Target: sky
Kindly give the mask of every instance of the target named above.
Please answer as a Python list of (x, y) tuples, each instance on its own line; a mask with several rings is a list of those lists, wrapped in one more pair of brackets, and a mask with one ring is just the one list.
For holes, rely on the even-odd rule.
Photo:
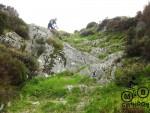
[(19, 15), (25, 22), (29, 24), (33, 23), (40, 26), (47, 27), (49, 20), (53, 18), (57, 18), (57, 25), (59, 28), (59, 30), (63, 30), (68, 32), (72, 32), (75, 30), (79, 30), (82, 28), (86, 27), (86, 25), (90, 22), (94, 21), (98, 23), (104, 19), (107, 18), (112, 18), (118, 16), (127, 16), (131, 17), (135, 16), (137, 11), (142, 11), (145, 5), (148, 4), (149, 0), (0, 0), (0, 3), (7, 5), (12, 6), (18, 11)]

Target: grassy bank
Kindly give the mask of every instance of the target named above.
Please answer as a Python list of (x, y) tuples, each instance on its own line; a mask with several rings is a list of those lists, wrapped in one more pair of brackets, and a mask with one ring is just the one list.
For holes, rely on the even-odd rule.
[[(15, 99), (7, 109), (7, 113), (25, 113), (23, 112), (30, 113), (122, 113), (122, 108), (121, 106), (123, 102), (121, 99), (121, 94), (124, 90), (128, 89), (127, 88), (120, 86), (118, 86), (114, 83), (110, 83), (106, 86), (102, 86), (93, 78), (88, 77), (75, 74), (67, 73), (69, 72), (63, 72), (65, 73), (61, 73), (56, 76), (52, 76), (48, 78), (38, 77), (40, 78), (35, 78), (27, 82), (25, 86), (23, 87), (21, 91), (20, 96), (16, 101)], [(143, 85), (149, 86), (150, 84), (150, 79), (144, 78), (142, 80), (144, 84)], [(148, 97), (143, 100), (146, 101), (146, 102), (150, 101), (150, 97)], [(134, 101), (141, 100), (143, 99), (138, 98), (134, 98), (133, 102)], [(133, 88), (138, 88), (138, 85)], [(144, 83), (145, 80), (148, 81)], [(146, 107), (145, 110), (147, 110)]]

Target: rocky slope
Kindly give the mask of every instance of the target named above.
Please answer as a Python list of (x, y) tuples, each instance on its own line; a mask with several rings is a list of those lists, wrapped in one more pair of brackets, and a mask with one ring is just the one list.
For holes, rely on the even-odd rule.
[[(95, 55), (98, 54), (102, 54), (105, 52), (104, 48), (98, 48), (96, 47), (92, 49), (91, 53), (81, 51), (71, 46), (69, 43), (61, 41), (63, 45), (63, 49), (56, 51), (57, 48), (55, 47), (53, 43), (50, 44), (46, 42), (49, 38), (55, 40), (54, 35), (54, 34), (47, 29), (45, 28), (34, 25), (29, 25), (29, 33), (30, 39), (28, 40), (24, 40), (18, 35), (14, 32), (10, 32), (5, 35), (6, 36), (1, 36), (0, 41), (3, 44), (8, 45), (14, 48), (19, 49), (20, 49), (29, 53), (36, 57), (38, 59), (40, 67), (38, 71), (38, 75), (43, 75), (47, 76), (52, 73), (58, 73), (66, 70), (74, 72), (77, 72), (81, 74), (90, 76), (95, 77), (102, 83), (107, 82), (112, 79), (114, 78), (114, 70), (117, 65), (117, 59), (121, 58), (123, 54), (120, 52), (113, 53), (109, 55), (105, 59), (101, 60)], [(105, 40), (105, 38), (89, 42), (83, 42), (84, 45), (90, 45), (93, 43), (99, 43), (100, 46), (102, 44), (101, 40)]]

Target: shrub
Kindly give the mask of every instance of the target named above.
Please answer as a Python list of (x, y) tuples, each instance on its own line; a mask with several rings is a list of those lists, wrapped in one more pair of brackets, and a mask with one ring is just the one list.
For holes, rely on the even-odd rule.
[(63, 31), (59, 31), (59, 36), (64, 37), (69, 37), (71, 34), (67, 32)]
[(142, 12), (140, 11), (138, 11), (135, 18), (139, 21), (141, 21), (142, 17)]
[[(134, 63), (132, 64), (124, 65), (124, 67), (120, 68), (117, 69), (115, 73), (116, 78), (115, 79), (116, 84), (119, 85), (127, 87), (132, 87), (132, 86), (140, 83), (139, 77), (140, 79), (141, 74), (143, 71), (143, 65), (140, 63)], [(129, 61), (128, 63), (130, 63)]]
[(124, 20), (120, 23), (120, 30), (122, 31), (127, 30), (132, 27), (135, 27), (137, 23), (137, 20), (134, 18), (128, 18)]
[(14, 8), (10, 6), (6, 6), (2, 4), (0, 4), (0, 11), (7, 13), (7, 15), (11, 16), (15, 16), (18, 17), (20, 15), (18, 13)]
[(35, 75), (35, 73), (38, 69), (38, 65), (39, 67), (37, 60), (32, 56), (25, 54), (23, 54), (19, 52), (12, 52), (11, 55), (12, 53), (12, 57), (16, 58), (25, 64), (25, 65), (29, 70), (29, 78), (30, 78)]
[(147, 5), (146, 5), (143, 11), (142, 18), (143, 21), (146, 22), (147, 26), (150, 26), (150, 3)]
[(121, 17), (115, 17), (117, 18), (110, 19), (110, 20), (107, 24), (107, 30), (110, 31), (125, 31), (129, 29), (131, 27), (137, 26), (136, 25), (136, 19), (135, 18)]
[(128, 30), (127, 37), (126, 52), (128, 56), (140, 56), (148, 60), (150, 60), (150, 32), (149, 27), (150, 29), (150, 3), (144, 8), (143, 12), (138, 12), (137, 16), (135, 18), (137, 22), (138, 20), (136, 27), (133, 27)]
[(14, 31), (19, 35), (25, 39), (29, 39), (29, 33), (28, 35), (29, 30), (27, 24), (21, 19), (17, 17), (9, 17), (9, 21), (8, 26), (9, 29)]
[(15, 58), (11, 57), (11, 55), (7, 53), (0, 53), (0, 79), (2, 83), (7, 84), (17, 85), (20, 84), (26, 80), (27, 78), (28, 69), (26, 67), (23, 63)]
[(101, 31), (108, 23), (109, 21), (109, 19), (105, 19), (98, 25), (97, 30), (97, 31)]
[(107, 31), (125, 31), (129, 29), (131, 27), (135, 27), (137, 22), (135, 18), (121, 17), (117, 17), (110, 19), (106, 19), (102, 21), (103, 22), (99, 24), (97, 28), (97, 31), (103, 30), (105, 27)]
[(2, 12), (0, 12), (0, 34), (3, 34), (4, 29), (7, 27), (6, 21), (7, 23), (8, 19), (8, 18), (6, 14)]
[(57, 76), (73, 76), (75, 74), (72, 72), (67, 70), (65, 71), (64, 71), (60, 73), (57, 74)]
[(140, 56), (148, 60), (150, 60), (150, 52), (149, 54), (150, 48), (150, 33), (148, 29), (143, 29), (136, 31), (134, 27), (133, 27), (129, 29), (127, 34), (127, 38), (126, 38), (127, 40), (125, 52), (127, 53), (127, 55), (132, 57), (136, 56)]
[(97, 27), (97, 23), (95, 22), (91, 22), (87, 24), (86, 29), (93, 28), (93, 27)]
[(141, 47), (142, 51), (142, 56), (148, 60), (150, 60), (150, 37), (146, 36), (148, 37), (145, 36), (142, 41), (143, 45), (142, 49)]
[(45, 52), (46, 48), (46, 47), (42, 45), (38, 47), (40, 48), (36, 49), (39, 50), (37, 52), (37, 56), (39, 56), (43, 53)]
[(61, 50), (63, 49), (63, 43), (57, 38), (50, 38), (46, 40), (48, 41), (46, 42), (50, 45), (52, 45), (56, 48), (54, 49)]
[(145, 67), (143, 70), (144, 75), (149, 76), (150, 76), (150, 64), (149, 64), (146, 66)]
[(4, 12), (0, 10), (0, 34), (1, 34), (6, 30), (13, 31), (17, 33), (19, 35), (25, 39), (29, 39), (29, 35), (28, 32), (29, 30), (27, 25), (22, 19), (17, 16), (12, 16), (15, 15), (15, 11), (14, 9), (14, 13), (13, 15), (9, 13), (5, 12)]
[(41, 44), (45, 44), (45, 40), (42, 38), (38, 38), (40, 39), (36, 39), (36, 43)]
[(28, 75), (29, 73), (29, 77), (32, 77), (34, 74), (38, 69), (38, 62), (37, 61), (34, 57), (24, 53), (17, 51), (13, 49), (8, 48), (4, 47), (6, 46), (0, 45), (0, 54), (7, 53), (8, 54), (13, 58), (18, 60), (24, 64), (27, 68), (29, 71)]
[(136, 36), (137, 33), (136, 32), (134, 27), (131, 27), (128, 31), (126, 39), (127, 37), (127, 39), (125, 51), (126, 52), (128, 56), (140, 56), (141, 55), (141, 51), (142, 43), (141, 43), (139, 38), (137, 37)]
[(95, 34), (95, 31), (92, 29), (84, 29), (80, 30), (80, 35), (83, 36), (87, 36)]

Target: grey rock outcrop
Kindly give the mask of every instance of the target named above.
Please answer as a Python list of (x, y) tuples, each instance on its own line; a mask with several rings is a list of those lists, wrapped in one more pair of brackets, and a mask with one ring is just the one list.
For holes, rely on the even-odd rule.
[(81, 66), (85, 65), (89, 65), (94, 63), (99, 62), (99, 59), (85, 52), (82, 52), (70, 46), (69, 44), (65, 43), (64, 47), (64, 51), (66, 60), (66, 69), (73, 71), (77, 71)]
[(10, 32), (5, 35), (0, 36), (0, 43), (5, 44), (7, 46), (12, 47), (18, 49), (20, 49), (23, 43), (23, 39), (17, 34), (14, 32)]
[(93, 48), (90, 53), (90, 54), (96, 56), (94, 57), (98, 57), (98, 55), (102, 54), (100, 53), (104, 53), (108, 50), (105, 48)]
[(99, 80), (99, 82), (104, 84), (105, 83), (109, 82), (110, 80), (114, 79), (114, 74), (117, 64), (116, 60), (117, 61), (120, 57), (121, 58), (123, 54), (123, 52), (116, 52), (116, 53), (109, 55), (103, 62), (92, 64), (87, 67), (79, 72), (80, 74), (84, 75), (88, 75), (92, 77), (94, 77)]
[[(53, 38), (53, 35), (48, 29), (34, 25), (29, 25), (29, 31), (30, 39), (28, 40), (23, 40), (20, 36), (13, 32), (12, 33), (8, 33), (4, 36), (0, 36), (0, 43), (2, 43), (6, 45), (8, 45), (17, 49), (22, 49), (22, 46), (24, 46), (24, 51), (26, 51), (34, 56), (38, 59), (39, 65), (40, 66), (38, 74), (41, 75), (45, 75), (46, 77), (50, 74), (54, 73), (58, 73), (67, 70), (80, 73), (80, 74), (89, 76), (94, 77), (100, 82), (102, 83), (106, 83), (114, 78), (114, 72), (117, 65), (116, 60), (122, 57), (123, 53), (122, 52), (118, 52), (110, 55), (103, 60), (98, 59), (97, 56), (98, 54), (106, 52), (107, 51), (103, 48), (96, 48), (92, 49), (91, 53), (83, 52), (80, 51), (73, 47), (67, 43), (63, 42), (63, 49), (56, 52), (55, 49), (56, 49), (53, 44), (48, 44), (47, 41), (49, 38)], [(103, 41), (104, 41), (105, 37), (104, 39), (98, 41), (92, 42), (83, 42), (83, 44), (94, 44), (92, 45), (98, 44)]]

